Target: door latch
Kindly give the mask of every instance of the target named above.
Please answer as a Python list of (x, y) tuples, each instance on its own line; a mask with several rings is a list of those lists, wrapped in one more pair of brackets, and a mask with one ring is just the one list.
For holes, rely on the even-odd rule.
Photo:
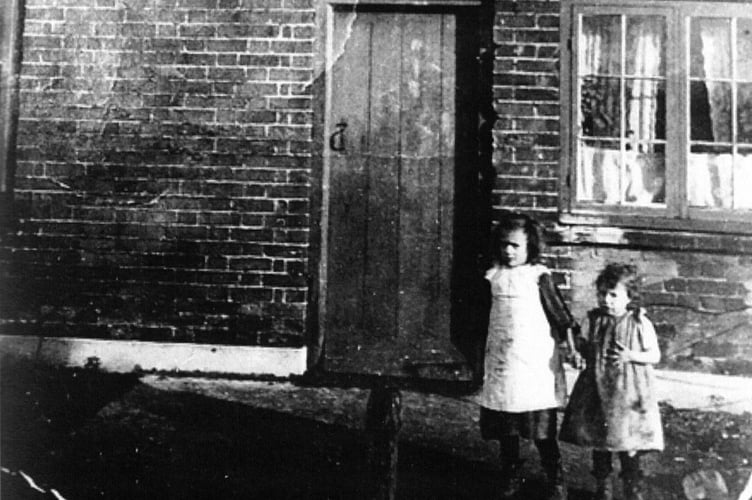
[(345, 135), (344, 134), (347, 127), (347, 122), (341, 121), (335, 125), (336, 129), (334, 133), (332, 133), (329, 139), (329, 144), (331, 150), (340, 152), (345, 151), (346, 147)]

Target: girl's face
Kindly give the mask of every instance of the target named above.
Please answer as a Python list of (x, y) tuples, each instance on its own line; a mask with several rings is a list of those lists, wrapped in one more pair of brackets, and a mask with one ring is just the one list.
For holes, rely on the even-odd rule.
[(613, 316), (621, 316), (627, 312), (627, 306), (631, 301), (626, 287), (623, 282), (619, 282), (614, 288), (598, 290), (598, 300), (599, 306), (603, 308), (607, 313)]
[(527, 235), (523, 229), (516, 229), (502, 235), (500, 243), (502, 264), (509, 267), (514, 267), (525, 264), (528, 260), (528, 253), (527, 249), (528, 241)]

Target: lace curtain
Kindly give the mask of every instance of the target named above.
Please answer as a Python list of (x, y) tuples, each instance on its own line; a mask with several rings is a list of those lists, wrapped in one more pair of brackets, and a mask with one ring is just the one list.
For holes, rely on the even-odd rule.
[[(726, 208), (752, 208), (752, 198), (741, 196), (744, 186), (752, 186), (752, 153), (733, 155), (731, 143), (738, 139), (733, 137), (732, 123), (736, 114), (732, 106), (732, 85), (728, 80), (732, 78), (732, 53), (730, 19), (695, 19), (692, 25), (691, 76), (697, 80), (692, 83), (698, 90), (692, 91), (692, 140), (726, 144), (710, 148), (692, 147), (688, 167), (688, 198), (690, 206)], [(743, 101), (743, 96), (740, 92), (739, 98), (741, 102), (737, 111), (743, 114), (752, 103)], [(741, 66), (737, 69), (737, 76), (748, 74), (748, 68)], [(749, 43), (749, 39), (739, 36), (739, 43)], [(738, 53), (743, 53), (741, 44)], [(742, 121), (740, 131), (744, 132)]]
[[(584, 18), (580, 42), (581, 108), (581, 137), (577, 192), (580, 199), (609, 203), (624, 203), (643, 204), (661, 203), (665, 200), (663, 151), (657, 151), (655, 139), (664, 139), (665, 102), (661, 97), (665, 64), (663, 60), (665, 36), (665, 19), (661, 17), (638, 16), (630, 18), (627, 25), (625, 58), (621, 51), (622, 37), (621, 16), (593, 16)], [(621, 86), (624, 82), (624, 117), (621, 108)]]

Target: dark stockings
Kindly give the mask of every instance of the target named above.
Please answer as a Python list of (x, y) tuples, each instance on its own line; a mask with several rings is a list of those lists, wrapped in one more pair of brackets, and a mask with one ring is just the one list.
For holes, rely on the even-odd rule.
[[(557, 440), (553, 439), (534, 440), (534, 442), (539, 452), (542, 466), (546, 470), (558, 467), (561, 461), (561, 456)], [(502, 465), (520, 462), (520, 439), (516, 436), (511, 436), (500, 441), (500, 458)]]
[[(619, 452), (618, 455), (620, 460), (622, 473), (621, 474), (624, 479), (633, 480), (639, 480), (642, 476), (642, 472), (640, 464), (640, 458), (641, 454), (639, 452), (631, 456), (626, 452)], [(614, 453), (605, 451), (596, 451), (593, 451), (593, 474), (597, 480), (608, 477), (613, 472), (612, 461), (612, 457)]]
[[(640, 463), (641, 453), (639, 452), (631, 456), (626, 452), (619, 452), (618, 454), (621, 465), (621, 476), (624, 484), (625, 498), (629, 500), (637, 500), (642, 499), (642, 480), (643, 474)], [(593, 474), (599, 484), (604, 484), (609, 478), (613, 470), (612, 465), (612, 459), (613, 453), (605, 451), (593, 451)]]
[[(554, 439), (546, 439), (542, 440), (534, 440), (540, 456), (541, 464), (546, 476), (548, 498), (566, 498), (563, 476), (561, 458), (558, 442)], [(500, 441), (500, 459), (502, 467), (502, 477), (503, 481), (502, 496), (508, 496), (514, 495), (520, 487), (521, 479), (519, 474), (522, 463), (520, 456), (520, 442), (518, 436), (512, 436)]]

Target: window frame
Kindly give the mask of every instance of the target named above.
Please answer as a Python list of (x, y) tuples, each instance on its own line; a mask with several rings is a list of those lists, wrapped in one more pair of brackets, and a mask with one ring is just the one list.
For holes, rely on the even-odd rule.
[[(688, 198), (689, 110), (688, 26), (690, 17), (748, 17), (748, 3), (740, 1), (706, 2), (676, 0), (634, 1), (562, 0), (560, 21), (562, 54), (560, 88), (561, 119), (560, 128), (561, 136), (559, 218), (563, 224), (594, 225), (706, 232), (752, 234), (752, 210), (732, 210), (719, 208), (689, 207)], [(579, 122), (580, 95), (578, 91), (579, 20), (582, 14), (607, 15), (665, 15), (667, 23), (666, 54), (666, 163), (665, 178), (666, 192), (665, 207), (655, 207), (624, 204), (620, 205), (601, 205), (576, 200), (577, 171), (576, 158)], [(686, 103), (685, 112), (681, 111), (682, 103)]]

